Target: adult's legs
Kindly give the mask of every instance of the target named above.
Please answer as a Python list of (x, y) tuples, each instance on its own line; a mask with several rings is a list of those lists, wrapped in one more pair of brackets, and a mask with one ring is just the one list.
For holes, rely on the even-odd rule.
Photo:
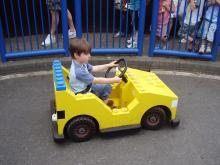
[(70, 12), (68, 11), (70, 10), (67, 10), (68, 14), (68, 21), (69, 27), (71, 32), (75, 32), (76, 30), (74, 25), (73, 22), (72, 16)]
[(55, 12), (51, 10), (51, 34), (54, 35), (55, 35), (57, 25), (59, 24), (59, 12), (57, 11)]

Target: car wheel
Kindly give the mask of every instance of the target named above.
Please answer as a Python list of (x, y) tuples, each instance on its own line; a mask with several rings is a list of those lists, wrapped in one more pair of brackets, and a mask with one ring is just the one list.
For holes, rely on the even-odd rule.
[(142, 127), (145, 129), (153, 130), (157, 130), (161, 128), (164, 124), (166, 120), (166, 114), (162, 108), (158, 107), (155, 107), (151, 109), (146, 112), (142, 118), (141, 123)]
[(91, 119), (87, 117), (78, 117), (74, 119), (68, 124), (66, 131), (67, 135), (69, 139), (77, 142), (81, 142), (90, 140), (94, 135), (96, 132), (96, 127), (95, 122)]

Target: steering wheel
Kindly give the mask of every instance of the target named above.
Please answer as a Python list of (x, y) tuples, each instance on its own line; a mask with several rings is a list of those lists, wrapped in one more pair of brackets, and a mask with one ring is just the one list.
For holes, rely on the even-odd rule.
[[(122, 58), (118, 60), (114, 63), (120, 65), (116, 68), (120, 71), (120, 75), (117, 77), (122, 78), (123, 81), (126, 82), (127, 82), (127, 80), (125, 76), (124, 77), (126, 70), (127, 72), (127, 61), (126, 63), (125, 59)], [(110, 72), (114, 67), (110, 67), (110, 69), (109, 67), (105, 74), (106, 79), (108, 77)]]

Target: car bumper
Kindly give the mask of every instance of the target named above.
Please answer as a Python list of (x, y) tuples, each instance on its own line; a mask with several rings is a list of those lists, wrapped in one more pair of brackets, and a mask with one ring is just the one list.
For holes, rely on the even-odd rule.
[(175, 119), (170, 121), (171, 127), (175, 128), (179, 126), (180, 122), (180, 119), (178, 118)]
[[(56, 142), (63, 142), (65, 138), (64, 137), (63, 135), (58, 135), (58, 127), (57, 122), (52, 120), (52, 128), (53, 140)], [(51, 118), (55, 113), (55, 102), (53, 99), (50, 104), (51, 114)]]

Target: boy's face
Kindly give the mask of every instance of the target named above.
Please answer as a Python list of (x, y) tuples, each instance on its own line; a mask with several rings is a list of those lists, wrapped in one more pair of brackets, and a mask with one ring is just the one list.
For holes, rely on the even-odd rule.
[(76, 57), (76, 61), (82, 64), (87, 63), (88, 63), (89, 60), (91, 56), (90, 53), (84, 54), (86, 53), (82, 53), (79, 55), (74, 56)]

